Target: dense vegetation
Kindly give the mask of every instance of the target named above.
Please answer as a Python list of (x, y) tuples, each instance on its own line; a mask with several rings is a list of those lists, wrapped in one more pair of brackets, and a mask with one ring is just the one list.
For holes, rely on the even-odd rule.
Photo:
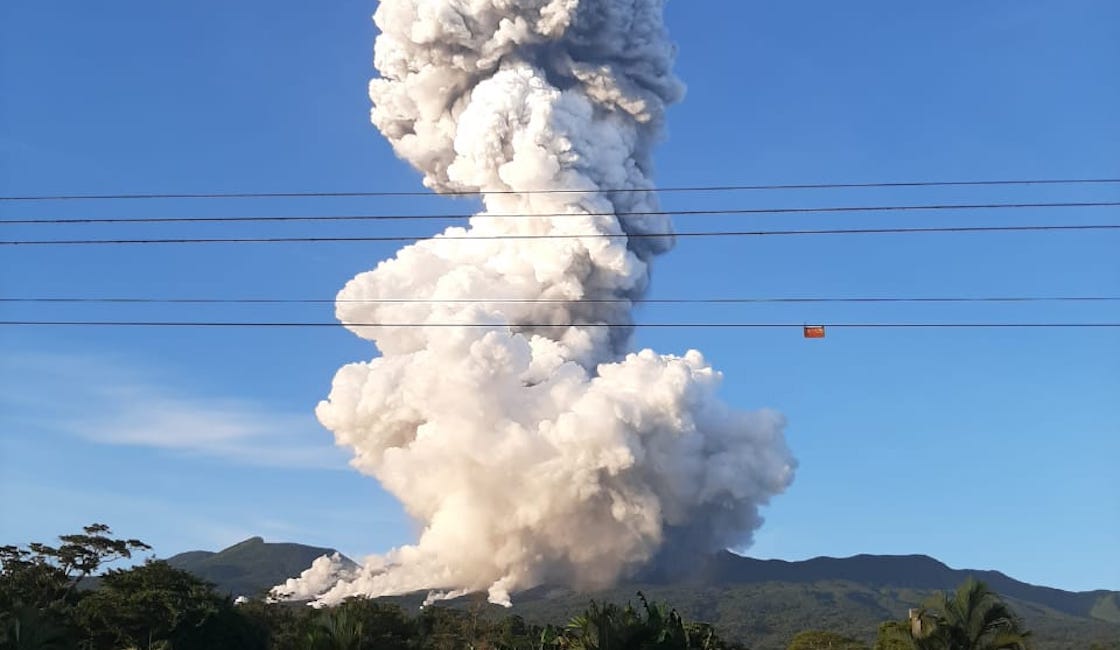
[[(195, 575), (153, 559), (132, 568), (104, 571), (93, 590), (82, 588), (89, 578), (110, 563), (149, 548), (138, 540), (115, 540), (106, 526), (94, 524), (80, 534), (61, 537), (61, 545), (0, 546), (0, 650), (125, 650), (361, 650), (578, 650), (681, 649), (729, 650), (746, 647), (714, 626), (688, 621), (678, 610), (649, 601), (641, 594), (625, 605), (593, 601), (562, 623), (533, 622), (477, 602), (465, 607), (430, 607), (420, 610), (393, 602), (352, 599), (335, 608), (317, 610), (309, 607), (252, 600), (238, 604)], [(940, 593), (904, 620), (886, 620), (864, 637), (875, 637), (873, 647), (865, 640), (826, 630), (807, 630), (791, 638), (789, 650), (1001, 650), (1032, 648), (1033, 637), (1008, 604), (982, 583), (969, 580), (954, 593)]]
[[(594, 594), (600, 600), (623, 602), (640, 590), (652, 600), (669, 603), (687, 619), (708, 621), (725, 638), (738, 640), (758, 649), (784, 649), (798, 633), (808, 630), (828, 630), (873, 646), (882, 621), (905, 618), (908, 610), (927, 602), (943, 590), (910, 588), (853, 581), (821, 580), (806, 583), (770, 582), (725, 585), (689, 584), (662, 585), (645, 583), (630, 584)], [(1034, 646), (1046, 650), (1084, 650), (1098, 644), (1120, 640), (1120, 624), (1068, 614), (1039, 604), (1003, 597), (1004, 601), (1020, 615), (1034, 634)], [(519, 595), (511, 612), (533, 622), (560, 622), (581, 611), (587, 605), (587, 595), (542, 590)], [(414, 598), (405, 605), (417, 605), (420, 599)]]
[[(659, 564), (613, 588), (586, 595), (548, 586), (519, 593), (511, 610), (483, 607), (485, 615), (499, 618), (513, 613), (532, 623), (561, 625), (582, 612), (592, 597), (601, 602), (627, 602), (639, 591), (654, 601), (669, 603), (687, 619), (710, 622), (723, 638), (736, 639), (758, 649), (783, 649), (803, 630), (828, 630), (872, 645), (881, 621), (905, 617), (908, 610), (972, 578), (984, 582), (1020, 615), (1035, 634), (1035, 646), (1049, 650), (1084, 650), (1095, 642), (1120, 639), (1120, 592), (1103, 591), (1071, 592), (1024, 583), (996, 571), (953, 569), (933, 558), (921, 555), (896, 556), (862, 555), (845, 558), (816, 558), (802, 561), (760, 560), (725, 552), (701, 558), (691, 558), (686, 566)], [(194, 551), (167, 558), (168, 563), (215, 584), (219, 593), (250, 596), (300, 573), (318, 555), (335, 553), (332, 549), (269, 542), (252, 537), (218, 552)], [(417, 610), (424, 599), (423, 594), (387, 599), (408, 611)], [(440, 603), (447, 607), (463, 609), (477, 606), (471, 597)]]

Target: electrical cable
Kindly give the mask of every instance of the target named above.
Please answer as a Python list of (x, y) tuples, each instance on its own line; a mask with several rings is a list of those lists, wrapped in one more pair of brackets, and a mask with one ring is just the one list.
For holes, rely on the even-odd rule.
[[(242, 321), (94, 321), (2, 320), (0, 326), (141, 327), (270, 328), (322, 328), (355, 327), (410, 328), (568, 328), (572, 327), (689, 329), (704, 328), (737, 329), (792, 328), (806, 327), (805, 323), (704, 322), (614, 323), (518, 323), (514, 324), (437, 322), (431, 323), (350, 323), (303, 321), (280, 321), (264, 322)], [(1120, 328), (1120, 322), (1024, 322), (936, 323), (897, 323), (855, 322), (841, 323), (812, 323), (828, 328), (853, 329), (924, 329), (1007, 328), (1011, 329), (1088, 328)]]
[(126, 223), (210, 223), (277, 222), (360, 221), (412, 221), (465, 219), (478, 216), (488, 219), (565, 218), (582, 217), (622, 217), (748, 215), (883, 212), (908, 212), (974, 210), (1081, 208), (1120, 207), (1120, 201), (1101, 201), (1097, 202), (1002, 203), (836, 206), (810, 207), (635, 211), (572, 213), (492, 213), (418, 214), (413, 215), (391, 214), (212, 217), (56, 218), (2, 219), (0, 225), (116, 224)]
[(1120, 184), (1120, 178), (1076, 178), (1072, 179), (1034, 179), (874, 182), (854, 183), (770, 184), (745, 185), (741, 184), (667, 187), (640, 189), (635, 188), (581, 189), (546, 189), (483, 191), (450, 191), (446, 192), (418, 191), (318, 192), (234, 192), (188, 193), (70, 194), (18, 195), (0, 196), (0, 201), (8, 202), (21, 201), (32, 202), (63, 201), (199, 199), (319, 198), (400, 197), (427, 196), (471, 196), (525, 194), (592, 194), (636, 192), (670, 193), (793, 190), (898, 188), (937, 187), (1001, 186), (1104, 184)]
[(613, 298), (591, 299), (488, 298), (435, 299), (411, 298), (349, 299), (218, 298), (104, 297), (0, 297), (0, 303), (23, 303), (174, 304), (562, 304), (777, 304), (784, 303), (798, 304), (811, 303), (1028, 303), (1051, 302), (1120, 302), (1120, 296), (990, 296), (968, 297), (935, 296), (931, 297), (722, 297), (700, 298)]
[(669, 234), (655, 233), (520, 234), (449, 236), (414, 235), (388, 236), (286, 237), (128, 239), (12, 240), (0, 240), (0, 246), (107, 245), (165, 244), (259, 244), (282, 243), (411, 242), (429, 239), (436, 242), (451, 241), (543, 240), (601, 239), (647, 239), (658, 238), (741, 237), (883, 234), (1012, 232), (1100, 231), (1120, 229), (1120, 224), (1079, 224), (1075, 225), (968, 226), (940, 227), (824, 229), (677, 232)]

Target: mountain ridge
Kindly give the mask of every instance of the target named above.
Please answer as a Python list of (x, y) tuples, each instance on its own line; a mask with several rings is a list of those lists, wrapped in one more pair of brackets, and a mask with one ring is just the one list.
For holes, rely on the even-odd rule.
[[(166, 559), (171, 566), (187, 571), (215, 585), (218, 590), (234, 596), (255, 596), (289, 578), (297, 576), (318, 557), (337, 553), (336, 549), (281, 542), (265, 542), (261, 536), (254, 536), (219, 551), (189, 551), (177, 554)], [(353, 564), (352, 560), (342, 555), (347, 563)]]
[[(632, 601), (638, 591), (678, 609), (686, 618), (711, 622), (725, 637), (740, 640), (757, 650), (785, 648), (794, 634), (807, 629), (828, 629), (870, 642), (880, 622), (905, 617), (907, 611), (938, 591), (951, 590), (971, 577), (984, 581), (1013, 607), (1036, 633), (1036, 648), (1052, 650), (1084, 649), (1092, 643), (1113, 643), (1120, 639), (1120, 591), (1100, 590), (1076, 592), (1022, 582), (995, 570), (955, 569), (927, 555), (882, 555), (860, 554), (844, 558), (825, 556), (798, 561), (753, 559), (726, 551), (682, 566), (648, 569), (612, 588), (590, 594), (546, 586), (515, 594), (512, 613), (537, 623), (562, 623), (585, 608), (590, 599), (618, 602)], [(302, 572), (316, 558), (336, 550), (290, 543), (270, 543), (256, 536), (219, 551), (191, 551), (167, 558), (169, 563), (211, 582), (228, 594), (253, 596)], [(386, 598), (410, 610), (421, 606), (425, 593)], [(477, 607), (477, 595), (446, 602), (449, 607)], [(504, 616), (506, 611), (494, 607), (493, 615)]]
[[(682, 580), (687, 585), (697, 580), (710, 584), (734, 584), (768, 582), (816, 582), (824, 580), (842, 580), (879, 586), (903, 586), (915, 589), (934, 590), (951, 590), (970, 577), (980, 580), (1005, 597), (1041, 603), (1064, 613), (1120, 623), (1120, 611), (1113, 613), (1106, 607), (1094, 616), (1090, 615), (1092, 608), (1102, 599), (1120, 604), (1120, 591), (1100, 589), (1087, 591), (1071, 591), (1020, 581), (994, 569), (955, 569), (935, 558), (925, 555), (882, 555), (862, 554), (846, 557), (823, 556), (797, 561), (773, 559), (761, 560), (725, 551), (706, 561), (701, 571)], [(642, 576), (641, 583), (664, 584), (664, 576)]]

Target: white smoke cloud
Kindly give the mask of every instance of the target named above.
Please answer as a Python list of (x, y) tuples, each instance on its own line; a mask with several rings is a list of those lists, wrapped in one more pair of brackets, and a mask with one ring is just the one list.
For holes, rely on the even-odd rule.
[[(428, 590), (437, 598), (485, 590), (493, 603), (509, 604), (512, 593), (546, 583), (585, 588), (605, 587), (652, 560), (663, 547), (704, 552), (746, 543), (761, 521), (757, 508), (790, 484), (795, 464), (785, 444), (781, 415), (735, 411), (717, 399), (720, 377), (695, 350), (681, 357), (628, 351), (630, 327), (604, 327), (630, 323), (631, 300), (646, 291), (652, 258), (672, 246), (672, 228), (666, 216), (613, 216), (656, 209), (649, 162), (667, 104), (680, 98), (683, 89), (670, 72), (674, 53), (662, 23), (663, 0), (382, 0), (374, 19), (381, 31), (376, 44), (372, 119), (400, 155), (423, 173), (434, 190), (484, 190), (484, 210), (467, 225), (413, 245), (350, 281), (340, 293), (336, 316), (356, 334), (377, 344), (380, 357), (341, 368), (316, 414), (340, 444), (353, 450), (355, 468), (378, 479), (423, 527), (419, 540), (351, 570), (325, 559), (274, 592), (331, 604), (353, 595), (376, 596)], [(508, 239), (504, 235), (577, 235), (567, 239)], [(364, 299), (425, 298), (433, 302), (375, 303)]]
[(355, 566), (344, 558), (341, 554), (336, 552), (330, 555), (324, 555), (314, 560), (309, 568), (302, 572), (298, 578), (289, 579), (284, 583), (273, 588), (272, 592), (294, 600), (313, 600), (327, 586), (333, 585), (352, 576), (355, 572)]

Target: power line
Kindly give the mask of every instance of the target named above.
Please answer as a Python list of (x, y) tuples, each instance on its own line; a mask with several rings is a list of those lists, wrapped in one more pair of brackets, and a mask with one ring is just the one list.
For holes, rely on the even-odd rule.
[(997, 203), (963, 204), (877, 205), (781, 208), (633, 211), (576, 213), (493, 213), (416, 214), (412, 215), (392, 214), (276, 216), (199, 217), (79, 218), (41, 218), (0, 220), (0, 225), (116, 224), (125, 223), (199, 223), (355, 221), (411, 221), (465, 219), (476, 216), (498, 219), (597, 217), (703, 216), (708, 215), (761, 215), (870, 212), (899, 212), (967, 210), (1035, 209), (1120, 207), (1120, 201), (1098, 202)]
[(940, 296), (926, 297), (721, 297), (699, 298), (613, 298), (591, 299), (494, 298), (431, 299), (417, 298), (343, 299), (215, 298), (108, 297), (0, 297), (0, 303), (127, 304), (563, 304), (733, 304), (876, 303), (1029, 303), (1052, 302), (1120, 302), (1120, 296), (999, 296), (953, 297)]
[(1120, 184), (1120, 178), (1089, 178), (1085, 179), (1031, 179), (952, 181), (914, 181), (892, 182), (790, 184), (685, 186), (639, 189), (635, 188), (583, 189), (550, 189), (479, 191), (454, 191), (435, 193), (428, 191), (311, 192), (239, 192), (217, 193), (160, 193), (0, 196), (0, 201), (152, 200), (171, 199), (246, 199), (269, 198), (336, 198), (441, 196), (468, 196), (528, 194), (590, 194), (636, 192), (674, 193), (693, 192), (708, 192), (884, 188), (1053, 185), (1098, 184)]
[(0, 240), (0, 246), (103, 245), (167, 244), (260, 244), (281, 243), (412, 242), (428, 239), (435, 241), (553, 240), (592, 239), (648, 239), (659, 238), (740, 237), (884, 234), (1011, 232), (1083, 231), (1120, 229), (1120, 224), (1082, 224), (1076, 225), (969, 226), (943, 227), (772, 230), (748, 231), (716, 231), (661, 233), (512, 234), (492, 235), (446, 236), (433, 237), (429, 235), (391, 236), (212, 238), (124, 239), (18, 240)]
[[(247, 321), (88, 321), (0, 320), (0, 326), (138, 327), (266, 328), (327, 328), (350, 327), (421, 328), (552, 328), (569, 327), (694, 329), (698, 328), (753, 329), (803, 328), (805, 323), (705, 322), (613, 323), (517, 323), (513, 324), (436, 322), (432, 323), (349, 323), (302, 321), (251, 322)], [(1120, 328), (1120, 322), (1036, 322), (1032, 323), (1014, 322), (944, 323), (894, 323), (872, 322), (829, 323), (816, 323), (828, 328), (859, 329), (991, 329), (1002, 328), (1017, 329), (1084, 328)]]

